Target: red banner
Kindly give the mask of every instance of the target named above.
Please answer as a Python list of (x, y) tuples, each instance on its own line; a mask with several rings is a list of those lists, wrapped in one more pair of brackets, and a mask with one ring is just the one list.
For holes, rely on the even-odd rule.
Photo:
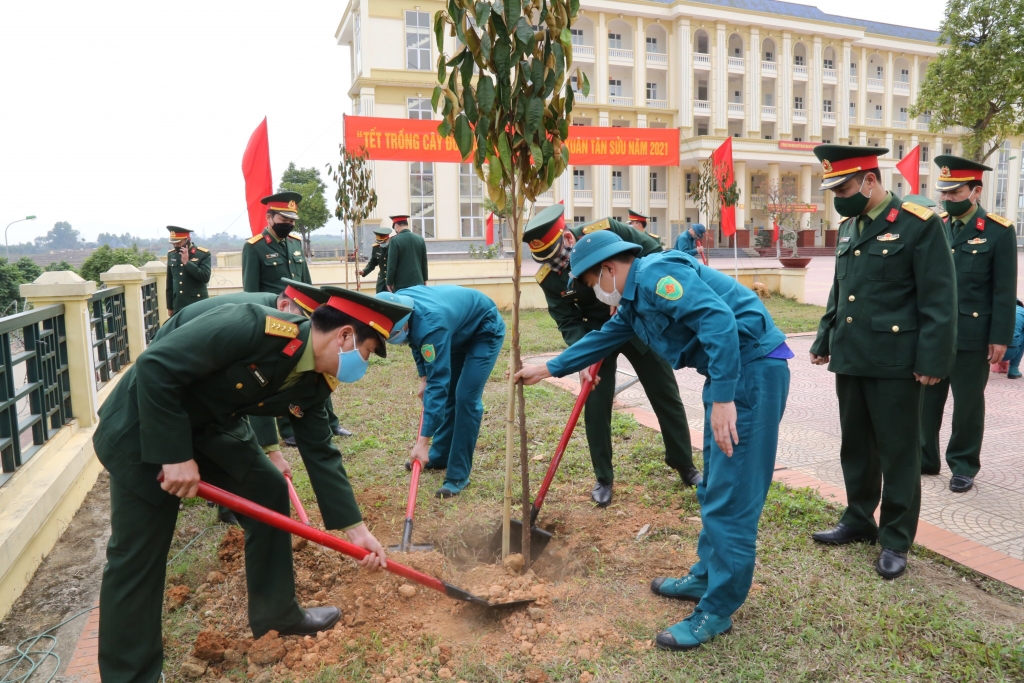
[[(732, 137), (726, 137), (725, 141), (714, 151), (711, 157), (718, 182), (718, 189), (720, 197), (734, 182), (734, 173), (732, 149)], [(736, 231), (735, 205), (726, 205), (723, 199), (720, 214), (720, 225), (722, 234), (726, 236), (732, 236)]]
[[(345, 116), (345, 146), (354, 151), (361, 147), (368, 150), (370, 160), (382, 160), (461, 163), (462, 158), (453, 137), (442, 138), (437, 132), (438, 120), (423, 120), (374, 117)], [(679, 130), (675, 128), (667, 129), (572, 126), (567, 144), (570, 151), (570, 163), (578, 165), (657, 166), (679, 166)]]
[(242, 170), (245, 182), (245, 192), (250, 226), (253, 235), (259, 234), (266, 225), (266, 208), (261, 203), (260, 199), (274, 193), (270, 165), (267, 121), (266, 116), (252, 134), (243, 155)]

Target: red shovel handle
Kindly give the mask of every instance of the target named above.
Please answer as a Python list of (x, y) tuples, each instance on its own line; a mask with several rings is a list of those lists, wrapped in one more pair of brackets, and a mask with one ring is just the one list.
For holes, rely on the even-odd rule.
[[(565, 450), (577, 423), (586, 401), (593, 387), (593, 380), (583, 384), (575, 403), (568, 422), (559, 442), (544, 479), (533, 504), (533, 517), (543, 503), (554, 476), (559, 466)], [(600, 360), (589, 368), (592, 377), (596, 377), (604, 360)]]
[(406, 512), (406, 520), (412, 520), (417, 500), (418, 484), (422, 466), (418, 459), (413, 459), (411, 467), (411, 480)]
[(290, 499), (301, 522), (307, 526), (310, 525), (308, 516), (295, 489), (290, 475), (285, 475), (286, 482)]
[[(306, 539), (319, 545), (332, 549), (357, 560), (365, 558), (370, 552), (360, 547), (317, 529), (302, 524), (286, 516), (204, 482), (200, 482), (198, 492), (200, 497), (233, 510), (255, 520), (280, 530)], [(438, 579), (393, 561), (388, 561), (385, 570), (436, 591), (447, 594), (446, 585)]]

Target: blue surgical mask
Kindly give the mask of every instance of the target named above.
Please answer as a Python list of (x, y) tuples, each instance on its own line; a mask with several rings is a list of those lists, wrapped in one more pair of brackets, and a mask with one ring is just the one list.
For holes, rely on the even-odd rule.
[(391, 334), (387, 340), (387, 343), (397, 345), (407, 343), (408, 331), (408, 325), (411, 315), (410, 313), (401, 320), (396, 323), (395, 327), (398, 331)]
[(345, 383), (353, 383), (359, 381), (365, 374), (369, 364), (368, 359), (364, 359), (357, 345), (355, 345), (351, 351), (339, 351), (339, 361), (338, 370), (336, 376), (339, 381)]

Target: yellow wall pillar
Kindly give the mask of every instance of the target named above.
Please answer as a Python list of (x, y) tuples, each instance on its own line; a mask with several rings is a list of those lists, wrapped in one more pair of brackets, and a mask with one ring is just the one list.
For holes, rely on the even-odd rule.
[(142, 290), (143, 282), (148, 277), (141, 270), (129, 264), (122, 264), (114, 266), (100, 276), (104, 283), (110, 287), (124, 287), (125, 310), (127, 326), (129, 353), (132, 360), (137, 360), (139, 356), (146, 348), (144, 307)]
[(158, 297), (159, 319), (160, 324), (163, 325), (169, 317), (167, 312), (169, 307), (166, 297), (166, 283), (167, 265), (159, 260), (153, 260), (143, 265), (140, 270), (148, 277), (155, 277)]

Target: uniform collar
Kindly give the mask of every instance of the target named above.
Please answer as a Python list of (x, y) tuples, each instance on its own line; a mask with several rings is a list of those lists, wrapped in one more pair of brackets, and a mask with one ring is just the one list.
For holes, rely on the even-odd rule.
[(973, 206), (973, 207), (968, 213), (961, 217), (954, 217), (950, 216), (951, 222), (957, 221), (961, 221), (965, 226), (969, 224), (972, 219), (978, 214), (981, 208), (980, 201)]
[(640, 263), (640, 258), (635, 258), (631, 265), (624, 287), (622, 295), (622, 299), (632, 301), (635, 297), (637, 285), (636, 281), (638, 268), (638, 264)]
[(271, 237), (271, 239), (280, 244), (283, 240), (282, 238), (278, 238), (275, 232), (268, 226), (264, 230), (265, 233)]
[(885, 199), (881, 202), (873, 209), (865, 215), (869, 222), (876, 220), (888, 206), (892, 203), (893, 195), (890, 191), (887, 191)]

